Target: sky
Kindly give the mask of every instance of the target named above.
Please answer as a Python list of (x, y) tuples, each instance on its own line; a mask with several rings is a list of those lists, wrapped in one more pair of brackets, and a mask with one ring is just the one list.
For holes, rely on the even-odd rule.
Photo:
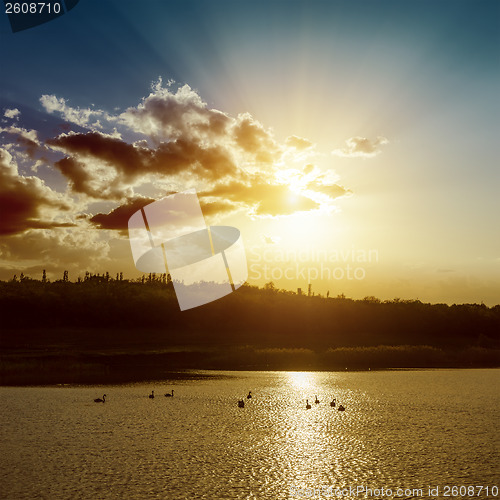
[(196, 188), (207, 224), (235, 226), (241, 231), (248, 262), (248, 283), (261, 286), (272, 280), (278, 288), (306, 290), (310, 283), (314, 293), (336, 296), (420, 299), (427, 302), (500, 304), (499, 162), (500, 4), (496, 1), (239, 1), (81, 0), (71, 11), (45, 24), (12, 34), (6, 14), (0, 15), (0, 280), (22, 273), (38, 279), (45, 268), (50, 279), (59, 279), (65, 269), (73, 280), (89, 271), (137, 277), (127, 235), (127, 219), (141, 207), (174, 192)]

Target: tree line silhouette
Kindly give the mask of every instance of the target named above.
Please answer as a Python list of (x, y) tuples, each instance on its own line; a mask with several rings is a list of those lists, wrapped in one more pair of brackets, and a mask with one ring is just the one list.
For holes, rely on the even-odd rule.
[[(170, 275), (150, 274), (131, 281), (118, 272), (114, 278), (108, 273), (86, 275), (71, 282), (66, 270), (61, 279), (50, 282), (44, 271), (40, 281), (21, 274), (8, 281), (0, 281), (1, 346), (0, 383), (11, 383), (21, 371), (32, 373), (35, 378), (48, 371), (58, 380), (70, 373), (77, 373), (71, 380), (93, 381), (93, 376), (105, 378), (115, 374), (120, 381), (126, 372), (132, 380), (159, 376), (167, 370), (185, 368), (256, 369), (373, 369), (403, 367), (495, 367), (500, 365), (500, 304), (490, 308), (483, 304), (430, 304), (415, 300), (394, 299), (382, 301), (374, 297), (356, 300), (340, 295), (333, 297), (313, 294), (310, 287), (307, 294), (277, 289), (272, 282), (261, 288), (246, 284), (234, 293), (204, 306), (180, 312)], [(90, 372), (90, 379), (80, 374)]]

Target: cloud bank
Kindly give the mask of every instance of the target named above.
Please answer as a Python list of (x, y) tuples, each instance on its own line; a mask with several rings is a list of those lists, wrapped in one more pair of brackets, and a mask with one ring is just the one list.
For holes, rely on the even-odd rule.
[[(289, 216), (299, 212), (327, 212), (335, 209), (335, 199), (351, 194), (349, 189), (337, 183), (337, 178), (318, 169), (311, 161), (317, 153), (314, 144), (309, 139), (292, 135), (281, 142), (248, 112), (233, 117), (219, 110), (209, 108), (198, 93), (187, 85), (176, 87), (171, 81), (164, 85), (161, 80), (152, 85), (151, 93), (134, 106), (112, 112), (90, 106), (86, 108), (74, 107), (63, 97), (47, 94), (41, 96), (40, 104), (46, 113), (61, 118), (59, 132), (34, 130), (21, 126), (24, 115), (17, 109), (4, 109), (0, 134), (3, 144), (0, 154), (0, 234), (9, 238), (3, 248), (3, 255), (9, 255), (8, 244), (19, 250), (19, 238), (28, 235), (33, 240), (37, 235), (58, 254), (66, 242), (81, 241), (80, 235), (90, 231), (100, 257), (106, 255), (98, 235), (103, 231), (115, 231), (118, 239), (124, 237), (129, 216), (145, 205), (170, 193), (194, 187), (199, 194), (203, 212), (209, 219), (216, 220), (237, 212), (255, 219)], [(338, 154), (345, 156), (374, 156), (387, 141), (383, 136), (373, 141), (357, 137), (347, 140), (347, 147)], [(58, 179), (56, 187), (48, 181)], [(50, 238), (47, 231), (54, 231)]]

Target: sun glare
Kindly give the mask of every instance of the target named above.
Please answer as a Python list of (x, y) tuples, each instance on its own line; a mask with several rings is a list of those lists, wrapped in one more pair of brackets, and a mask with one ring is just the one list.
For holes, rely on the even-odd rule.
[(297, 389), (304, 390), (311, 386), (311, 374), (307, 372), (291, 372), (287, 375), (289, 375), (291, 384)]

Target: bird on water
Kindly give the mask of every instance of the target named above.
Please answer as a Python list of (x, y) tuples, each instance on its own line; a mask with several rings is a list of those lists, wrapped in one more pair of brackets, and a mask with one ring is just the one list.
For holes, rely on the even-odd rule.
[(152, 393), (148, 396), (150, 399), (154, 399), (155, 395), (154, 397), (154, 390), (152, 390)]
[(320, 402), (316, 394), (315, 399), (315, 404), (319, 404)]
[(330, 406), (332, 407), (335, 407), (336, 405), (336, 398), (335, 398), (330, 402)]
[(99, 403), (103, 403), (105, 402), (106, 394), (104, 394), (102, 398), (103, 399), (99, 398), (94, 399), (94, 402)]
[(251, 392), (250, 390), (247, 396), (247, 399), (251, 399), (252, 397)]
[(341, 404), (340, 406), (339, 404), (338, 411), (345, 411), (345, 407)]
[(167, 393), (166, 392), (165, 397), (173, 397), (174, 395), (174, 391), (172, 388), (171, 393)]
[(306, 409), (311, 409), (311, 405), (309, 403), (307, 399), (306, 401)]
[(244, 400), (239, 400), (238, 403), (238, 407), (240, 408), (244, 408)]

